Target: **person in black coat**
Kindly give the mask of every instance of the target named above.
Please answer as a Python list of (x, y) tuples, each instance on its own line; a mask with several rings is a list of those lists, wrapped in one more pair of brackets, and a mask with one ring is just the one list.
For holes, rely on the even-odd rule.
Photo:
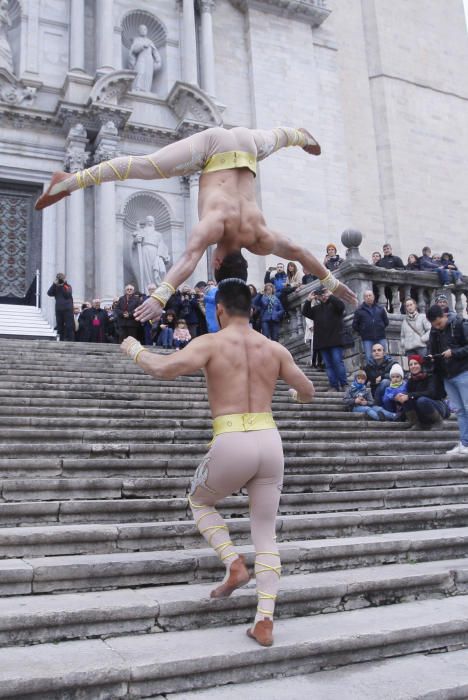
[(334, 296), (325, 287), (321, 287), (315, 292), (311, 293), (302, 308), (302, 314), (306, 317), (312, 319), (314, 323), (313, 350), (320, 350), (325, 365), (330, 387), (336, 390), (348, 386), (346, 371), (343, 360), (343, 339), (344, 325), (343, 320), (345, 305), (341, 300)]
[(140, 295), (136, 294), (133, 285), (129, 284), (125, 286), (125, 294), (119, 298), (115, 308), (115, 313), (118, 320), (119, 341), (120, 343), (127, 337), (131, 336), (137, 339), (139, 338), (141, 324), (135, 319), (133, 314), (138, 306), (142, 303)]
[(82, 341), (84, 342), (103, 343), (108, 342), (108, 313), (100, 307), (101, 302), (100, 299), (94, 299), (91, 307), (84, 310), (81, 315), (83, 327)]
[(364, 300), (355, 312), (352, 326), (361, 338), (367, 362), (372, 359), (372, 348), (374, 344), (379, 343), (387, 350), (386, 331), (389, 322), (387, 314), (384, 308), (376, 303), (375, 296), (372, 290), (369, 289), (365, 291), (363, 296)]
[(427, 317), (432, 327), (429, 339), (429, 359), (435, 359), (435, 373), (443, 379), (445, 389), (451, 405), (456, 413), (460, 434), (460, 442), (446, 454), (468, 455), (468, 320), (461, 318), (450, 320), (441, 307), (435, 304), (427, 311)]
[(450, 411), (444, 399), (446, 395), (442, 381), (438, 376), (430, 373), (424, 365), (425, 358), (418, 354), (414, 354), (409, 357), (409, 377), (407, 381), (407, 393), (401, 398), (403, 415), (411, 425), (413, 429), (422, 429), (429, 428), (434, 425), (440, 425), (444, 419), (450, 415)]
[[(393, 255), (391, 244), (387, 243), (383, 245), (383, 257), (375, 264), (379, 267), (389, 270), (404, 270), (405, 266), (402, 260), (399, 256)], [(397, 299), (393, 299), (393, 295), (391, 287), (387, 286), (385, 288), (385, 294), (387, 301), (387, 307), (389, 312), (393, 312), (395, 307), (397, 307)]]
[(395, 363), (395, 359), (389, 355), (385, 353), (384, 347), (379, 343), (375, 343), (372, 347), (372, 357), (366, 365), (365, 370), (374, 400), (376, 405), (382, 406), (383, 396), (387, 387), (390, 386), (390, 372), (391, 368)]
[(64, 273), (58, 273), (54, 282), (49, 289), (47, 293), (49, 297), (55, 297), (55, 303), (56, 325), (60, 341), (73, 341), (75, 336), (74, 319), (74, 308), (72, 292), (72, 288), (66, 280)]

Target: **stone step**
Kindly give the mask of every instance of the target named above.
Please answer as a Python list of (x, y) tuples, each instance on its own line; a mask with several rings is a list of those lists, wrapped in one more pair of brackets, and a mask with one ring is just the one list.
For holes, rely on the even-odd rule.
[[(0, 480), (0, 501), (6, 502), (17, 501), (56, 500), (59, 496), (61, 500), (95, 498), (162, 498), (173, 497), (183, 498), (190, 489), (191, 479), (188, 474), (186, 477), (156, 477), (144, 478), (136, 477), (127, 479), (112, 477), (92, 478), (75, 477), (48, 479), (39, 478), (17, 479), (13, 478)], [(468, 486), (468, 469), (449, 469), (427, 470), (421, 469), (404, 471), (339, 474), (293, 474), (288, 469), (283, 482), (283, 494), (327, 493), (344, 493), (348, 499), (352, 500), (354, 491), (390, 489), (394, 491), (411, 488), (461, 485)]]
[[(49, 523), (76, 523), (139, 522), (147, 518), (156, 521), (193, 519), (186, 497), (169, 497), (147, 498), (140, 490), (130, 488), (123, 494), (118, 482), (111, 482), (108, 487), (100, 481), (84, 500), (72, 488), (65, 498), (54, 500), (61, 492), (47, 487), (42, 491), (31, 489), (26, 495), (33, 493), (34, 500), (20, 500), (21, 493), (7, 490), (13, 496), (0, 502), (0, 526), (32, 524), (36, 522)], [(404, 487), (385, 489), (371, 489), (313, 493), (307, 492), (282, 494), (277, 512), (281, 515), (291, 514), (296, 515), (368, 510), (433, 505), (465, 504), (468, 499), (468, 484)], [(248, 496), (235, 495), (224, 498), (218, 509), (225, 515), (247, 517), (249, 513)]]
[[(190, 480), (200, 460), (200, 452), (183, 456), (175, 454), (171, 456), (131, 457), (124, 452), (123, 458), (91, 456), (87, 458), (51, 456), (22, 457), (18, 455), (10, 457), (0, 457), (0, 478), (69, 477), (73, 478), (88, 477), (148, 477), (161, 476), (174, 477), (183, 476)], [(432, 470), (458, 470), (466, 465), (466, 458), (462, 455), (430, 454), (405, 454), (400, 456), (390, 455), (375, 456), (353, 454), (329, 456), (297, 456), (286, 454), (285, 473), (300, 476), (315, 475), (319, 476), (339, 474), (368, 473), (404, 472)]]
[[(139, 551), (76, 555), (24, 556), (20, 559), (4, 559), (0, 561), (0, 594), (4, 596), (75, 591), (85, 591), (140, 586), (195, 583), (216, 580), (223, 577), (224, 567), (211, 549), (190, 548), (185, 543), (183, 549), (172, 551), (167, 549), (144, 551), (139, 547), (142, 529), (136, 526), (134, 531), (114, 532), (114, 540), (128, 538), (124, 546), (131, 547), (131, 541)], [(282, 569), (285, 575), (404, 563), (424, 562), (468, 557), (468, 527), (441, 530), (414, 531), (318, 540), (311, 539), (282, 542), (280, 546)], [(249, 566), (253, 566), (255, 554), (251, 545), (241, 544), (237, 550), (245, 555)], [(178, 546), (178, 530), (165, 528), (173, 547)], [(96, 542), (99, 533), (94, 533), (88, 528), (88, 542)]]
[[(257, 603), (255, 585), (254, 579), (228, 599), (220, 600), (209, 599), (213, 583), (149, 587), (139, 590), (127, 588), (109, 591), (9, 597), (0, 599), (0, 646), (25, 645), (69, 639), (80, 639), (140, 632), (187, 630), (250, 622)], [(468, 559), (450, 560), (360, 568), (334, 572), (332, 579), (329, 572), (283, 576), (275, 610), (275, 618), (279, 619), (343, 611), (393, 603), (466, 594), (468, 590)]]
[(24, 647), (6, 647), (0, 650), (0, 697), (10, 698), (35, 694), (51, 700), (62, 700), (72, 692), (82, 700), (109, 700), (124, 697), (136, 698), (216, 686), (240, 681), (245, 682), (279, 676), (303, 675), (326, 668), (423, 652), (460, 648), (468, 644), (468, 596), (457, 596), (443, 600), (418, 601), (389, 606), (344, 612), (339, 615), (325, 614), (316, 617), (313, 625), (308, 618), (280, 620), (275, 625), (275, 646), (269, 649), (261, 648), (245, 636), (245, 625), (208, 629), (148, 634), (134, 634), (102, 640), (80, 640)]
[[(346, 700), (419, 700), (452, 700), (468, 698), (468, 649), (435, 654), (430, 652), (407, 655), (403, 657), (348, 665), (335, 670), (320, 671), (305, 675), (244, 683), (230, 684), (221, 687), (170, 694), (170, 700), (239, 700), (239, 697), (249, 700), (294, 700), (298, 698), (310, 698), (314, 700), (338, 700), (343, 697), (344, 688)], [(161, 700), (161, 696), (153, 696), (147, 700)]]

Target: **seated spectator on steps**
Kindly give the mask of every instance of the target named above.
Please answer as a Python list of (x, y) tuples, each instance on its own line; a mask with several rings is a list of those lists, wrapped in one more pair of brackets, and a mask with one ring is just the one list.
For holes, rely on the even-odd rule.
[(284, 313), (284, 310), (278, 296), (275, 295), (275, 289), (272, 283), (267, 283), (264, 288), (264, 292), (261, 296), (257, 303), (259, 309), (260, 315), (262, 334), (274, 341), (278, 341), (280, 330), (280, 323)]
[(372, 357), (372, 348), (374, 344), (379, 343), (387, 350), (386, 331), (389, 322), (387, 314), (384, 308), (376, 303), (375, 295), (370, 288), (364, 291), (363, 302), (354, 313), (353, 323), (352, 326), (361, 338), (366, 358), (368, 362)]
[(343, 338), (344, 326), (343, 319), (345, 308), (344, 303), (323, 287), (320, 288), (311, 293), (302, 308), (302, 315), (314, 321), (313, 349), (321, 351), (322, 357), (326, 370), (330, 388), (337, 390), (348, 385), (346, 371), (343, 359)]
[(448, 286), (452, 283), (456, 285), (462, 285), (463, 283), (461, 278), (462, 274), (458, 269), (453, 258), (453, 255), (447, 252), (444, 252), (441, 257), (440, 261), (441, 265), (437, 271), (440, 281), (443, 286)]
[(422, 250), (422, 255), (419, 259), (420, 271), (437, 271), (440, 266), (440, 263), (436, 262), (432, 259), (432, 252), (429, 246), (425, 246)]
[(157, 324), (155, 331), (156, 345), (170, 350), (173, 346), (173, 336), (176, 324), (176, 317), (174, 311), (167, 309), (162, 315)]
[(407, 385), (404, 379), (404, 372), (402, 367), (398, 363), (394, 363), (390, 370), (390, 384), (385, 390), (382, 401), (383, 407), (387, 410), (397, 414), (397, 419), (400, 419), (402, 415), (402, 404), (404, 401), (405, 394), (407, 393)]
[(173, 334), (173, 345), (177, 351), (183, 348), (188, 344), (191, 339), (190, 333), (188, 329), (186, 321), (183, 319), (179, 319)]
[(375, 343), (372, 348), (372, 357), (365, 367), (365, 369), (376, 405), (382, 405), (383, 396), (386, 388), (390, 385), (390, 369), (395, 363), (394, 358), (385, 353), (384, 347), (379, 343)]
[(323, 262), (324, 266), (329, 270), (333, 272), (338, 269), (338, 267), (345, 261), (337, 253), (337, 249), (335, 245), (329, 242), (326, 249), (326, 255)]
[(409, 377), (407, 381), (407, 393), (400, 400), (404, 417), (409, 423), (412, 429), (427, 429), (433, 426), (440, 426), (444, 418), (449, 418), (450, 412), (447, 403), (443, 400), (446, 395), (442, 380), (424, 367), (424, 358), (420, 355), (414, 354), (409, 357)]
[(418, 312), (418, 308), (414, 299), (408, 298), (405, 302), (405, 308), (406, 314), (402, 322), (400, 334), (401, 347), (401, 351), (405, 353), (407, 357), (414, 354), (418, 354), (423, 356), (427, 354), (427, 343), (430, 335), (431, 325), (424, 314)]
[(367, 376), (364, 370), (360, 369), (355, 373), (353, 382), (347, 390), (343, 398), (346, 408), (354, 413), (360, 413), (372, 420), (395, 420), (396, 414), (389, 411), (380, 406), (375, 405), (371, 390), (366, 386), (367, 380)]

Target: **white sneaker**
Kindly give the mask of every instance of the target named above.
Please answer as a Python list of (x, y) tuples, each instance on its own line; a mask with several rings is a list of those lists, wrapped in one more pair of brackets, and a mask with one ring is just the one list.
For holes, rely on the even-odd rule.
[(458, 442), (456, 446), (446, 452), (446, 454), (460, 454), (460, 448), (462, 448), (463, 447), (461, 442)]
[(468, 446), (466, 446), (461, 443), (460, 442), (459, 451), (458, 453), (464, 455), (468, 455)]

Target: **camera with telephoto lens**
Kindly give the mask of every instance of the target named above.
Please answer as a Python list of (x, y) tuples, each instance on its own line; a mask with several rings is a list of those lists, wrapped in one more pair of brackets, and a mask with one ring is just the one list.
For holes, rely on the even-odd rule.
[(56, 276), (56, 283), (59, 285), (63, 285), (65, 281), (65, 277), (62, 273), (58, 273)]

